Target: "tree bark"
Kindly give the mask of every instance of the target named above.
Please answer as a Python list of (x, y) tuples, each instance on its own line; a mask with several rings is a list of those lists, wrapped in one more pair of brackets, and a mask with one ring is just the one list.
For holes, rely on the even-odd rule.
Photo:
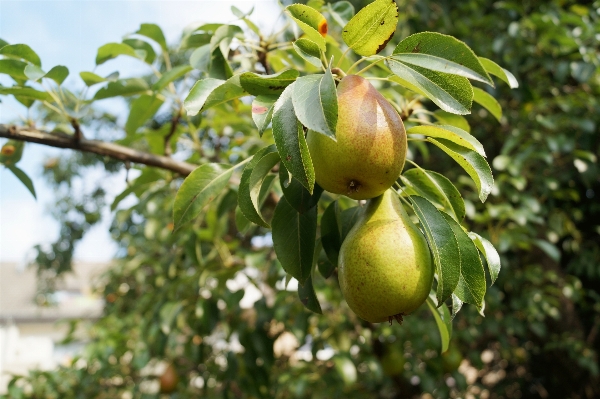
[(82, 137), (78, 139), (70, 135), (58, 132), (45, 132), (34, 128), (0, 124), (0, 137), (16, 140), (41, 144), (59, 148), (64, 148), (106, 156), (126, 162), (131, 162), (143, 164), (169, 170), (185, 176), (189, 175), (197, 166), (186, 162), (176, 161), (169, 157), (151, 154), (112, 143), (95, 140), (88, 140)]

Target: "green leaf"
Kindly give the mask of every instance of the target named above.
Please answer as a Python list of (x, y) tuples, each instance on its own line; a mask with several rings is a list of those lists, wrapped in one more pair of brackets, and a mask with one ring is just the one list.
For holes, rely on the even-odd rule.
[(354, 6), (350, 2), (346, 1), (337, 1), (336, 3), (327, 3), (327, 9), (333, 19), (342, 27), (346, 26), (347, 23), (351, 20), (355, 13)]
[(495, 62), (483, 57), (479, 57), (479, 61), (489, 74), (496, 76), (508, 84), (510, 88), (518, 88), (519, 86), (518, 82), (514, 75), (506, 69), (502, 68), (497, 64)]
[(481, 312), (486, 288), (485, 272), (478, 252), (473, 242), (459, 224), (447, 214), (443, 213), (443, 215), (453, 231), (459, 246), (460, 252), (460, 279), (453, 293), (463, 302), (474, 304)]
[(189, 60), (191, 66), (194, 68), (206, 73), (210, 70), (212, 59), (212, 53), (210, 44), (206, 44), (199, 47), (195, 50), (192, 53)]
[(479, 250), (484, 256), (486, 260), (491, 279), (491, 284), (494, 284), (499, 274), (501, 267), (500, 257), (494, 246), (488, 240), (473, 232), (469, 232), (468, 234), (471, 239)]
[(17, 80), (26, 80), (29, 78), (25, 74), (24, 70), (28, 64), (22, 61), (11, 59), (0, 59), (0, 73), (8, 75)]
[(341, 213), (341, 242), (342, 244), (348, 234), (359, 218), (362, 213), (362, 206), (356, 206), (343, 210)]
[(7, 165), (6, 167), (22, 182), (33, 196), (33, 197), (37, 199), (35, 189), (33, 183), (26, 173), (14, 165), (10, 165), (10, 166)]
[(245, 13), (235, 6), (232, 5), (230, 8), (232, 12), (237, 18), (242, 19), (252, 14), (254, 10), (254, 7), (252, 7), (249, 11)]
[(226, 81), (210, 78), (199, 80), (192, 88), (188, 96), (185, 100), (184, 106), (189, 116), (193, 116), (206, 109), (249, 94), (240, 86), (240, 75), (235, 75)]
[(60, 65), (54, 67), (43, 77), (48, 78), (53, 80), (59, 85), (61, 85), (68, 76), (69, 75), (69, 71), (67, 67)]
[(146, 23), (142, 23), (139, 30), (135, 33), (149, 38), (159, 44), (163, 51), (167, 52), (168, 49), (165, 37), (161, 29), (158, 25), (154, 24)]
[(238, 192), (238, 205), (240, 210), (247, 220), (258, 225), (267, 228), (271, 227), (264, 219), (260, 213), (260, 194), (263, 183), (271, 170), (280, 160), (279, 155), (273, 144), (258, 151), (244, 169), (240, 181)]
[(220, 194), (226, 186), (234, 170), (233, 165), (210, 163), (198, 167), (189, 175), (186, 178), (176, 194), (173, 211), (174, 230), (178, 230), (182, 225), (192, 220), (198, 216), (204, 207)]
[(459, 128), (469, 133), (471, 132), (471, 128), (466, 118), (460, 115), (458, 115), (439, 109), (433, 112), (433, 116), (437, 119), (437, 123), (443, 125), (451, 125)]
[(13, 45), (6, 45), (0, 48), (0, 55), (2, 55), (13, 58), (24, 60), (41, 68), (41, 61), (38, 55), (28, 45), (24, 44), (15, 44)]
[(256, 96), (261, 95), (278, 95), (289, 85), (294, 82), (299, 75), (298, 71), (294, 69), (288, 69), (272, 75), (261, 75), (250, 72), (245, 72), (240, 75), (240, 83), (244, 90), (251, 94)]
[(426, 96), (442, 109), (448, 112), (462, 115), (469, 114), (472, 105), (473, 93), (472, 87), (468, 79), (463, 77), (430, 70), (414, 65), (404, 63), (391, 58), (386, 61), (392, 72), (401, 80), (394, 80), (412, 90), (416, 89), (417, 92)]
[(431, 142), (448, 154), (451, 157), (466, 171), (473, 180), (477, 188), (480, 200), (484, 203), (492, 189), (494, 182), (491, 170), (486, 160), (476, 152), (457, 145), (447, 140), (428, 138), (427, 140)]
[(481, 105), (486, 109), (499, 121), (501, 121), (502, 115), (502, 109), (500, 105), (494, 97), (485, 91), (477, 87), (473, 87), (474, 95), (474, 101)]
[(96, 65), (100, 65), (107, 61), (122, 55), (130, 56), (137, 59), (140, 59), (138, 53), (136, 53), (135, 49), (126, 44), (122, 43), (109, 43), (99, 47), (96, 58)]
[(480, 142), (473, 136), (461, 129), (450, 125), (422, 125), (413, 127), (407, 130), (406, 134), (417, 134), (431, 137), (444, 139), (476, 152), (481, 156), (486, 157), (484, 149)]
[(156, 53), (151, 45), (147, 42), (143, 40), (137, 39), (126, 39), (121, 42), (131, 47), (135, 50), (137, 55), (139, 59), (142, 51), (145, 55), (143, 60), (148, 64), (152, 64), (156, 57)]
[(561, 253), (559, 249), (556, 246), (545, 240), (540, 239), (536, 239), (532, 241), (532, 242), (554, 261), (559, 262), (560, 261)]
[(310, 75), (298, 78), (294, 86), (292, 100), (295, 113), (299, 121), (305, 126), (310, 129), (334, 139), (338, 116), (338, 110), (336, 86), (332, 75), (329, 68), (323, 75)]
[(368, 56), (376, 54), (383, 50), (388, 42), (392, 38), (398, 23), (398, 7), (394, 0), (376, 0), (359, 11), (348, 23), (343, 29), (342, 36), (344, 42), (358, 54), (362, 56)]
[(272, 123), (274, 139), (283, 164), (302, 185), (312, 194), (315, 182), (315, 175), (310, 155), (302, 126), (296, 117), (292, 100), (292, 93), (296, 82), (286, 88), (274, 105)]
[(5, 94), (3, 95), (8, 95), (12, 94), (16, 97), (18, 96), (24, 98), (45, 101), (50, 101), (51, 97), (45, 92), (39, 91), (29, 87), (14, 87), (6, 88), (0, 86), (0, 95)]
[(242, 29), (236, 25), (223, 25), (218, 27), (215, 32), (211, 39), (210, 43), (211, 53), (218, 48), (221, 50), (222, 55), (226, 58), (228, 57), (230, 45), (235, 35), (243, 33)]
[(337, 201), (333, 201), (326, 209), (322, 216), (320, 224), (321, 238), (321, 242), (326, 255), (329, 260), (332, 264), (337, 266), (338, 262), (339, 251), (342, 243), (341, 234), (341, 216), (338, 203)]
[(298, 39), (292, 43), (293, 47), (298, 54), (305, 60), (314, 66), (318, 68), (322, 67), (322, 62), (320, 58), (321, 51), (316, 43), (306, 38), (302, 38)]
[(457, 75), (486, 83), (492, 86), (494, 85), (492, 80), (476, 55), (465, 43), (451, 36), (433, 32), (421, 32), (409, 36), (400, 42), (393, 52), (393, 59), (432, 70), (449, 74)]
[(38, 66), (30, 64), (29, 64), (25, 66), (24, 72), (26, 76), (29, 80), (36, 81), (41, 78), (47, 73)]
[(280, 165), (279, 174), (280, 185), (284, 195), (289, 204), (293, 207), (300, 213), (304, 213), (317, 205), (323, 190), (318, 184), (315, 184), (314, 189), (312, 194), (295, 178), (291, 176), (283, 164)]
[(455, 315), (459, 312), (463, 305), (463, 303), (453, 292), (452, 297), (452, 319), (454, 319)]
[(313, 312), (318, 314), (322, 314), (322, 310), (315, 292), (312, 281), (312, 276), (309, 276), (303, 285), (301, 284), (298, 285), (298, 296), (303, 305), (309, 310)]
[(125, 190), (115, 197), (111, 205), (111, 211), (114, 211), (117, 207), (119, 203), (129, 195), (135, 192), (138, 196), (145, 192), (149, 185), (158, 181), (164, 179), (164, 175), (156, 168), (150, 167), (145, 167), (140, 174)]
[[(277, 176), (273, 174), (268, 174), (265, 178), (261, 186), (258, 198), (258, 209), (260, 209), (264, 203), (271, 192), (271, 188), (276, 177)], [(252, 225), (252, 224), (243, 214), (238, 205), (235, 212), (235, 221), (236, 227), (241, 234), (246, 234)]]
[(272, 235), (274, 250), (284, 270), (298, 280), (301, 285), (305, 284), (311, 273), (312, 268), (317, 225), (317, 208), (315, 207), (301, 215), (282, 197), (276, 207), (274, 213), (272, 223)]
[(161, 306), (159, 313), (161, 331), (166, 335), (170, 333), (177, 316), (183, 308), (183, 304), (178, 301), (176, 302), (168, 302)]
[(260, 137), (267, 128), (271, 121), (274, 107), (275, 103), (279, 97), (275, 95), (267, 96), (259, 95), (253, 100), (252, 105), (252, 117), (258, 129)]
[(448, 350), (449, 345), (452, 334), (452, 318), (448, 309), (445, 305), (438, 307), (437, 302), (432, 291), (426, 302), (436, 322), (436, 324), (440, 333), (442, 347), (441, 350), (442, 353)]
[(160, 96), (143, 94), (132, 102), (130, 112), (125, 127), (125, 129), (128, 135), (135, 134), (136, 130), (140, 127), (150, 118), (155, 115), (155, 114), (164, 102), (164, 98)]
[(187, 73), (193, 69), (190, 65), (181, 65), (175, 67), (170, 70), (165, 72), (161, 77), (152, 87), (153, 90), (158, 91), (163, 89), (170, 83), (183, 76)]
[(128, 79), (123, 79), (115, 82), (111, 82), (105, 87), (98, 90), (94, 96), (94, 99), (97, 100), (119, 96), (128, 96), (145, 93), (149, 90), (149, 87), (145, 80), (138, 78), (132, 78)]
[(450, 296), (455, 289), (460, 279), (460, 252), (457, 240), (452, 229), (440, 211), (432, 204), (424, 198), (419, 196), (410, 196), (409, 199), (425, 233), (434, 260), (438, 282), (437, 289), (437, 295), (438, 303), (441, 304)]
[(326, 51), (326, 43), (324, 37), (326, 36), (328, 29), (327, 21), (323, 15), (316, 10), (308, 6), (301, 4), (293, 4), (285, 8), (286, 13), (294, 20), (310, 40), (317, 44), (321, 51)]
[(107, 79), (100, 76), (92, 72), (88, 72), (84, 71), (85, 72), (80, 72), (80, 76), (86, 85), (87, 86), (89, 87), (93, 85), (107, 81)]
[(406, 193), (410, 195), (416, 194), (425, 198), (448, 214), (453, 215), (457, 221), (462, 221), (465, 215), (465, 205), (461, 195), (454, 185), (444, 176), (436, 172), (417, 168), (413, 168), (404, 172), (400, 177), (403, 183), (407, 186)]
[(22, 157), (24, 149), (25, 143), (24, 141), (14, 140), (10, 139), (4, 143), (0, 151), (0, 164), (3, 164), (7, 166), (13, 165), (20, 161)]

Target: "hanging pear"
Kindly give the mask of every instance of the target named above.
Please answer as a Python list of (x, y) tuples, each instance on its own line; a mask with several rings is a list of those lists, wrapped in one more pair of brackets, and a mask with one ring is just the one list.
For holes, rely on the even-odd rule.
[(348, 75), (343, 78), (337, 87), (338, 99), (338, 120), (336, 130), (336, 141), (319, 133), (308, 130), (307, 141), (314, 168), (317, 183), (331, 193), (342, 194), (354, 199), (369, 199), (380, 195), (394, 183), (400, 174), (404, 165), (407, 148), (406, 133), (402, 120), (391, 104), (364, 78), (354, 75)]
[(363, 319), (373, 323), (396, 320), (402, 322), (402, 316), (409, 314), (418, 308), (427, 298), (433, 283), (434, 269), (428, 244), (419, 229), (413, 224), (393, 190), (387, 190), (384, 194), (369, 201), (363, 214), (349, 232), (340, 249), (338, 265), (338, 276), (341, 290), (351, 310)]

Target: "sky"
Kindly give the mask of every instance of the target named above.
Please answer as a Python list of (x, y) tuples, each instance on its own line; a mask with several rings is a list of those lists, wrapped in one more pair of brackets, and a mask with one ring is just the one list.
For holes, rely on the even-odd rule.
[[(94, 70), (96, 49), (105, 43), (121, 41), (126, 34), (136, 32), (142, 22), (156, 23), (162, 28), (169, 43), (176, 42), (187, 25), (194, 23), (213, 22), (231, 23), (236, 20), (229, 8), (234, 5), (244, 12), (254, 7), (253, 19), (261, 27), (270, 27), (269, 21), (274, 21), (280, 12), (275, 0), (225, 1), (191, 0), (187, 1), (111, 0), (37, 0), (0, 0), (0, 37), (11, 44), (22, 43), (28, 44), (41, 57), (43, 69), (48, 70), (55, 65), (66, 65), (71, 73), (64, 84), (71, 89), (83, 87), (83, 83), (79, 78), (79, 72)], [(50, 216), (50, 207), (54, 198), (52, 192), (41, 177), (43, 159), (58, 155), (65, 151), (35, 144), (27, 144), (23, 158), (18, 165), (32, 178), (38, 197), (37, 202), (22, 184), (5, 167), (0, 167), (0, 262), (15, 262), (24, 264), (31, 260), (33, 245), (46, 244), (57, 238), (59, 226)], [(108, 235), (111, 216), (107, 209), (102, 223), (94, 227), (76, 248), (75, 259), (80, 261), (105, 262), (112, 258), (117, 248)], [(116, 70), (120, 71), (123, 78), (140, 72), (140, 62), (120, 58), (101, 65), (95, 72), (103, 76)], [(0, 104), (0, 123), (14, 122), (23, 111), (16, 102), (3, 100)], [(125, 188), (124, 175), (117, 175), (108, 194), (108, 203)], [(10, 80), (0, 75), (0, 83), (9, 84)], [(6, 139), (0, 139), (1, 146)]]

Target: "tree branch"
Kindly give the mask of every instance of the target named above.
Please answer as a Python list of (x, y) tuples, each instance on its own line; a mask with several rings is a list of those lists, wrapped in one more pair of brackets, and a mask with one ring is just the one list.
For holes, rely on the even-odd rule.
[(57, 132), (48, 133), (34, 128), (0, 124), (0, 137), (16, 140), (41, 144), (61, 148), (73, 149), (78, 151), (94, 153), (99, 155), (106, 156), (126, 162), (133, 162), (161, 168), (175, 172), (185, 176), (189, 175), (197, 166), (186, 162), (182, 162), (174, 160), (169, 157), (155, 155), (139, 151), (123, 146), (111, 143), (95, 140), (88, 140), (82, 137), (78, 139), (73, 136)]

